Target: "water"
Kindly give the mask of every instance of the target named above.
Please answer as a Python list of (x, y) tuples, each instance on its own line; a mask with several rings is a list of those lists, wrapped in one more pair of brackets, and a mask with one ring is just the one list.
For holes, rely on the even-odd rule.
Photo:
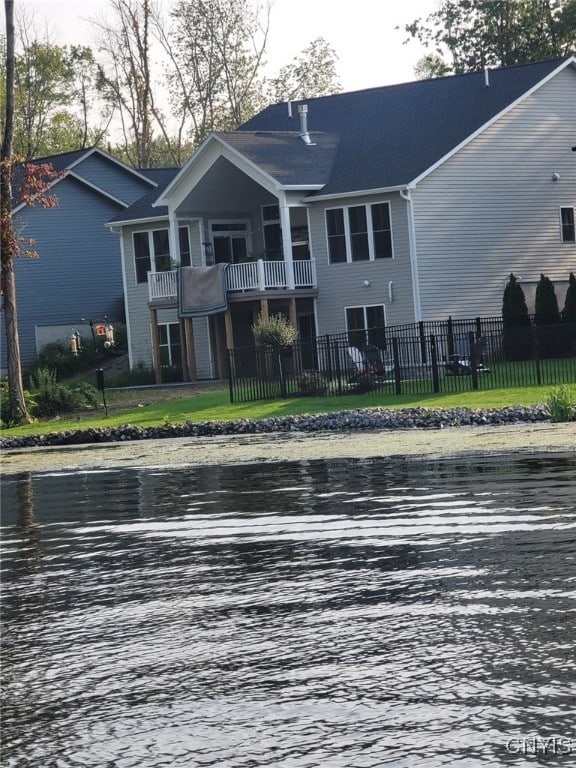
[(37, 474), (3, 479), (4, 719), (2, 765), (8, 768), (96, 768), (223, 767), (350, 768), (374, 766), (576, 765), (574, 617), (576, 589), (576, 456), (482, 459), (473, 463), (416, 459), (316, 461), (259, 466)]

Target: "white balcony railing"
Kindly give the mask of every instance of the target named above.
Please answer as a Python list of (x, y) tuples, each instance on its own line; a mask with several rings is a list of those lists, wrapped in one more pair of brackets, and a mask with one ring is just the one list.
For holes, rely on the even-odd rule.
[(169, 271), (167, 272), (148, 272), (148, 280), (149, 300), (173, 298), (177, 298), (177, 271)]
[[(282, 261), (259, 261), (229, 265), (226, 274), (226, 287), (229, 292), (268, 290), (274, 289), (316, 287), (316, 272), (314, 260), (303, 260), (290, 263)], [(177, 271), (170, 272), (148, 273), (149, 300), (176, 298), (177, 294)]]

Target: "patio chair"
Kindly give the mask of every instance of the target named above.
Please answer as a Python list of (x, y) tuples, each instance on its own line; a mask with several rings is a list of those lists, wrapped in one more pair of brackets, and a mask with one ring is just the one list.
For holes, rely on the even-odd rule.
[(349, 358), (352, 364), (353, 369), (358, 372), (362, 372), (366, 371), (367, 367), (365, 358), (358, 348), (353, 346), (349, 346), (346, 351)]
[(364, 347), (363, 352), (367, 369), (372, 373), (379, 375), (384, 372), (384, 367), (379, 349), (374, 345), (369, 344)]
[[(472, 361), (469, 355), (463, 352), (463, 343), (460, 341), (461, 352), (453, 354), (444, 359), (444, 367), (447, 373), (454, 375), (468, 375), (472, 373)], [(485, 350), (487, 346), (487, 337), (480, 337), (475, 343), (474, 348), (476, 363), (476, 369), (478, 373), (489, 372), (489, 369), (484, 365), (483, 358)]]
[(356, 347), (348, 347), (347, 352), (352, 364), (354, 374), (362, 374), (365, 379), (370, 381), (372, 385), (381, 385), (390, 383), (389, 375), (393, 372), (394, 366), (392, 362), (382, 360), (381, 352), (377, 346), (368, 344), (361, 351)]

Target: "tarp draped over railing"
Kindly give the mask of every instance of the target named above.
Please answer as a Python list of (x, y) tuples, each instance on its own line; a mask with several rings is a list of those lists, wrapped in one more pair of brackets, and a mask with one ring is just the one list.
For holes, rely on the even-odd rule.
[(221, 313), (227, 309), (226, 272), (228, 264), (219, 264), (209, 267), (181, 267), (178, 272), (179, 287), (178, 294), (178, 311), (179, 317), (201, 317)]

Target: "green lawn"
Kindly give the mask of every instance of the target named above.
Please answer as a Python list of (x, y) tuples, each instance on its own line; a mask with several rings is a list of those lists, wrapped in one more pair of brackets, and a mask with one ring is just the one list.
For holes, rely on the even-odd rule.
[[(432, 395), (407, 394), (399, 396), (378, 394), (348, 395), (320, 398), (312, 397), (230, 404), (228, 390), (214, 391), (183, 398), (175, 398), (140, 406), (121, 407), (126, 395), (122, 392), (107, 392), (107, 400), (112, 410), (106, 418), (103, 408), (95, 412), (37, 422), (31, 425), (1, 430), (2, 437), (21, 436), (87, 428), (111, 427), (128, 424), (141, 427), (152, 427), (167, 423), (175, 424), (187, 421), (230, 421), (238, 419), (255, 419), (288, 415), (325, 413), (360, 408), (380, 407), (399, 408), (415, 407), (442, 408), (464, 407), (477, 408), (497, 408), (516, 405), (531, 405), (547, 402), (552, 387), (526, 387)], [(152, 391), (146, 394), (150, 400), (154, 395)]]

